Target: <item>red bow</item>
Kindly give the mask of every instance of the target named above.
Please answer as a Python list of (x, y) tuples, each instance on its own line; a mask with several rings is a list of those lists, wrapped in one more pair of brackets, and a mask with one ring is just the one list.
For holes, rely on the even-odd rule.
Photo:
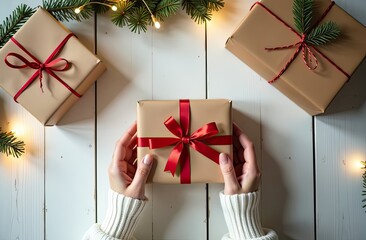
[[(31, 83), (33, 83), (39, 76), (40, 83), (40, 87), (43, 93), (42, 80), (42, 72), (45, 71), (52, 76), (62, 84), (77, 97), (81, 97), (82, 96), (73, 89), (59, 77), (53, 71), (65, 71), (70, 68), (70, 64), (65, 58), (61, 58), (53, 59), (60, 52), (63, 47), (72, 36), (75, 36), (70, 32), (65, 38), (51, 54), (44, 63), (40, 61), (22, 46), (16, 39), (12, 37), (11, 40), (22, 50), (35, 61), (31, 62), (24, 57), (19, 54), (15, 53), (8, 53), (4, 60), (7, 65), (12, 68), (19, 69), (25, 68), (29, 67), (37, 70), (14, 96), (14, 101), (17, 102), (17, 98), (26, 90)], [(10, 56), (17, 58), (25, 64), (21, 65), (14, 65), (8, 61), (8, 57), (12, 57)], [(56, 66), (57, 64), (63, 62), (62, 66)]]
[(232, 139), (231, 135), (219, 136), (213, 137), (220, 132), (214, 122), (206, 124), (194, 132), (193, 134), (189, 135), (190, 117), (190, 104), (189, 100), (180, 100), (180, 126), (178, 123), (173, 117), (169, 117), (164, 123), (168, 130), (178, 138), (172, 137), (162, 137), (138, 138), (138, 147), (150, 147), (150, 149), (162, 148), (168, 146), (175, 145), (168, 158), (164, 171), (170, 171), (174, 177), (179, 162), (181, 167), (181, 183), (190, 183), (190, 155), (188, 149), (188, 145), (216, 163), (219, 164), (219, 152), (205, 144), (224, 145), (232, 144)]

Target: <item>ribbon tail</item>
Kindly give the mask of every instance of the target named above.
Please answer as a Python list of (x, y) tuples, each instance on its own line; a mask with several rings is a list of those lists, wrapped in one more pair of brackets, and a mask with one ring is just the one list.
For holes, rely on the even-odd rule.
[(181, 157), (182, 151), (184, 151), (184, 144), (182, 143), (178, 143), (173, 149), (170, 154), (167, 161), (164, 171), (170, 171), (173, 177), (175, 175), (178, 164), (179, 161)]
[(203, 143), (199, 141), (191, 141), (190, 143), (191, 147), (214, 162), (218, 164), (219, 164), (219, 155), (220, 153), (212, 148)]
[(181, 171), (180, 176), (180, 180), (181, 184), (190, 184), (191, 182), (191, 171), (190, 156), (189, 149), (187, 145), (184, 145), (183, 148), (184, 148), (181, 155), (180, 163)]

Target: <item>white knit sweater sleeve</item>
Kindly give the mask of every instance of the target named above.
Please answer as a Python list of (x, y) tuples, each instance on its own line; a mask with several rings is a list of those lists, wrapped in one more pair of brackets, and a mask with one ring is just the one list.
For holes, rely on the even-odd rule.
[(102, 224), (95, 224), (84, 234), (83, 240), (133, 240), (133, 234), (138, 221), (140, 215), (145, 205), (146, 201), (136, 199), (128, 197), (113, 191), (109, 189), (108, 196), (108, 207), (106, 215), (104, 220)]
[(248, 194), (225, 195), (221, 191), (220, 195), (220, 199), (225, 219), (229, 231), (230, 232), (223, 236), (222, 240), (278, 240), (278, 236), (273, 230), (267, 229), (262, 228), (260, 219), (259, 214), (259, 206), (260, 196), (259, 192), (247, 193)]

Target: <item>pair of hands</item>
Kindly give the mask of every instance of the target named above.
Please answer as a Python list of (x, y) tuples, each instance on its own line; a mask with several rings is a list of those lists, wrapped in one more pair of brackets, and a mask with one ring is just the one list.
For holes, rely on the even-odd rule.
[[(139, 159), (140, 164), (134, 163), (137, 156), (136, 152), (137, 136), (136, 137), (137, 126), (135, 122), (117, 142), (111, 163), (109, 167), (109, 176), (110, 186), (113, 191), (117, 192), (129, 197), (142, 200), (146, 199), (145, 194), (145, 184), (153, 164), (153, 157), (147, 154), (143, 159)], [(256, 160), (254, 145), (235, 123), (233, 130), (234, 135), (233, 139), (234, 153), (233, 157), (234, 161), (229, 158), (227, 154), (221, 153), (219, 158), (220, 162), (220, 167), (224, 180), (224, 194), (229, 195), (253, 192), (258, 190), (260, 179), (260, 172)]]

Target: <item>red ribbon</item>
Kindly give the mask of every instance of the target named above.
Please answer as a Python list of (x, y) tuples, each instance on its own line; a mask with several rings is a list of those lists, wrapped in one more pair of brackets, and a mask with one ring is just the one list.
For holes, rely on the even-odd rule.
[(219, 165), (219, 152), (218, 152), (206, 144), (217, 145), (227, 145), (232, 144), (232, 135), (216, 136), (219, 132), (218, 128), (214, 122), (209, 123), (198, 129), (193, 134), (189, 135), (190, 121), (190, 104), (189, 100), (179, 100), (180, 110), (180, 126), (178, 123), (173, 117), (169, 117), (164, 123), (168, 130), (177, 137), (148, 137), (138, 138), (138, 147), (148, 147), (151, 149), (155, 149), (173, 145), (175, 145), (168, 158), (164, 171), (170, 171), (174, 177), (179, 162), (180, 164), (181, 172), (180, 177), (181, 183), (187, 184), (191, 183), (190, 174), (191, 176), (190, 167), (190, 161), (189, 146)]
[[(273, 50), (286, 49), (298, 46), (298, 47), (292, 56), (281, 70), (276, 77), (269, 81), (269, 83), (272, 83), (281, 77), (281, 76), (288, 68), (295, 59), (301, 50), (303, 60), (306, 66), (311, 70), (316, 69), (318, 65), (318, 61), (315, 55), (312, 51), (311, 48), (313, 49), (330, 63), (348, 78), (351, 76), (346, 72), (318, 49), (313, 45), (310, 47), (306, 42), (306, 34), (300, 34), (293, 28), (277, 15), (263, 4), (264, 3), (259, 2), (255, 2), (251, 8), (251, 9), (256, 5), (260, 6), (279, 21), (291, 31), (295, 33), (299, 37), (300, 41), (294, 44), (289, 45), (280, 47), (268, 48), (264, 48), (267, 50)], [(313, 28), (317, 26), (324, 18), (329, 12), (335, 4), (333, 0), (321, 17), (316, 23)], [(314, 59), (315, 62), (313, 66), (312, 59)]]
[[(40, 61), (20, 44), (16, 39), (12, 37), (11, 40), (22, 50), (30, 57), (35, 61), (33, 62), (29, 61), (24, 57), (19, 54), (15, 53), (8, 53), (4, 60), (9, 67), (17, 69), (21, 69), (29, 67), (37, 70), (36, 71), (21, 88), (15, 95), (13, 99), (17, 102), (18, 97), (39, 77), (40, 83), (40, 87), (43, 93), (42, 76), (42, 72), (44, 71), (55, 78), (57, 80), (71, 92), (78, 97), (82, 96), (73, 89), (65, 82), (58, 76), (53, 71), (65, 71), (69, 69), (71, 65), (66, 59), (62, 58), (58, 58), (54, 59), (59, 53), (70, 38), (75, 35), (70, 32), (65, 38), (57, 47), (51, 54), (44, 63)], [(8, 59), (10, 57), (14, 57), (18, 59), (24, 63), (23, 65), (17, 65), (10, 63)]]

